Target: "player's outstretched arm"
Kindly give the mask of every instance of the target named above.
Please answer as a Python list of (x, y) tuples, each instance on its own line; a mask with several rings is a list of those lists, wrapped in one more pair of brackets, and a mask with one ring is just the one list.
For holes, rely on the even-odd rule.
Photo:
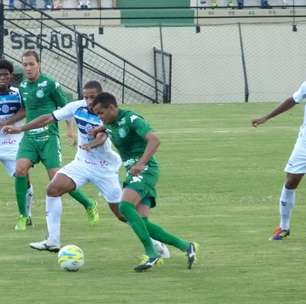
[(252, 122), (252, 126), (255, 127), (259, 126), (259, 125), (264, 123), (268, 120), (282, 113), (287, 111), (297, 104), (296, 103), (292, 97), (290, 97), (277, 106), (274, 110), (267, 114), (261, 117), (253, 119)]
[(140, 174), (140, 172), (144, 170), (144, 168), (152, 156), (154, 155), (158, 148), (160, 144), (160, 140), (159, 139), (153, 132), (150, 132), (145, 135), (145, 139), (147, 143), (145, 150), (143, 154), (136, 164), (132, 167), (131, 167), (130, 171), (132, 175), (136, 176)]
[(40, 128), (46, 125), (55, 121), (55, 119), (52, 114), (45, 114), (47, 115), (42, 115), (28, 123), (24, 125), (19, 127), (15, 127), (10, 125), (7, 125), (2, 128), (2, 130), (4, 133), (11, 134), (18, 133), (26, 131), (33, 129)]

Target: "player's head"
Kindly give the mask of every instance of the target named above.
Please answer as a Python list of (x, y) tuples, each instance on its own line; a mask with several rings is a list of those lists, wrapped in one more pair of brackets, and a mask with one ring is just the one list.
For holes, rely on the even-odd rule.
[(93, 101), (92, 106), (94, 113), (100, 117), (104, 123), (110, 123), (114, 121), (117, 117), (118, 113), (118, 107), (116, 99), (112, 94), (105, 92), (98, 94)]
[(37, 52), (36, 52), (32, 50), (27, 50), (29, 51), (24, 52), (22, 56), (22, 63), (23, 69), (27, 78), (31, 81), (33, 81), (37, 80), (40, 74), (40, 60), (38, 55)]
[(98, 94), (102, 93), (102, 88), (101, 84), (97, 81), (88, 81), (83, 87), (83, 97), (86, 102), (89, 109), (89, 110), (93, 112), (92, 107), (92, 105), (91, 107), (93, 101)]
[(1, 59), (0, 62), (0, 91), (3, 92), (8, 91), (12, 81), (12, 76), (14, 69), (13, 64), (10, 62), (4, 59)]

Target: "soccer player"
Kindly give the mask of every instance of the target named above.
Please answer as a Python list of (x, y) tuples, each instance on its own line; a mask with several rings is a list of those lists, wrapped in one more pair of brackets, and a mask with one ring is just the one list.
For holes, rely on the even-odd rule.
[[(102, 90), (100, 83), (96, 81), (88, 81), (83, 88), (83, 100), (72, 102), (50, 114), (43, 115), (37, 118), (23, 126), (13, 128), (9, 126), (3, 128), (10, 132), (16, 133), (33, 129), (41, 128), (56, 121), (65, 120), (74, 118), (78, 129), (78, 140), (79, 146), (74, 160), (58, 171), (49, 184), (47, 190), (47, 203), (50, 207), (47, 215), (48, 239), (30, 244), (33, 249), (57, 252), (60, 248), (60, 226), (61, 208), (60, 197), (64, 194), (72, 191), (87, 183), (93, 183), (104, 197), (114, 215), (121, 221), (126, 222), (125, 218), (120, 214), (118, 205), (120, 203), (122, 192), (119, 179), (118, 171), (121, 165), (121, 160), (119, 155), (112, 150), (110, 141), (105, 133), (100, 133), (95, 138), (89, 134), (90, 130), (103, 124), (100, 118), (92, 112), (91, 105), (93, 100)], [(157, 241), (152, 240), (156, 249), (165, 257), (169, 258), (170, 254), (166, 246)]]
[[(26, 223), (28, 219), (28, 214), (26, 208), (26, 193), (28, 185), (28, 180), (27, 176), (31, 167), (41, 161), (47, 170), (49, 178), (52, 179), (61, 166), (61, 149), (57, 122), (47, 126), (25, 132), (19, 146), (16, 165), (16, 177), (15, 181), (16, 195), (20, 214), (14, 230), (21, 231), (26, 230)], [(20, 85), (20, 90), (26, 115), (26, 120), (30, 121), (44, 114), (47, 114), (66, 104), (66, 99), (59, 83), (48, 76), (40, 72), (39, 56), (36, 52), (31, 50), (25, 52), (22, 56), (22, 64), (26, 78)], [(77, 190), (69, 194), (84, 206), (91, 223), (95, 223), (98, 219), (98, 212), (96, 207), (96, 203), (91, 201), (83, 194)], [(51, 204), (47, 204), (46, 209), (48, 214)]]
[[(7, 135), (1, 132), (1, 128), (5, 125), (9, 124), (13, 124), (16, 126), (20, 125), (20, 121), (25, 117), (25, 113), (22, 107), (21, 97), (18, 89), (11, 86), (14, 69), (13, 64), (5, 59), (0, 60), (0, 161), (4, 166), (7, 172), (10, 176), (14, 176), (16, 165), (16, 156), (19, 143), (22, 137), (22, 134)], [(28, 180), (26, 192), (26, 207), (28, 216), (27, 224), (32, 225), (31, 216), (31, 211), (33, 192), (32, 186), (30, 185), (29, 178)]]
[[(282, 188), (282, 189), (279, 201), (280, 223), (269, 240), (282, 240), (290, 235), (290, 223), (292, 210), (295, 205), (295, 192), (306, 171), (306, 115), (304, 115), (304, 121), (302, 125), (295, 145), (290, 157), (284, 170), (286, 173), (286, 181)], [(301, 103), (306, 98), (306, 82), (303, 82), (297, 91), (290, 97), (285, 100), (269, 113), (261, 117), (253, 119), (252, 122), (253, 127), (256, 127), (264, 123), (270, 119), (280, 114), (289, 110), (297, 104)]]
[(92, 107), (95, 113), (100, 116), (101, 120), (104, 122), (104, 126), (98, 128), (91, 133), (98, 135), (101, 131), (108, 134), (116, 148), (117, 148), (127, 172), (127, 177), (123, 184), (123, 192), (119, 208), (120, 212), (126, 219), (133, 230), (145, 248), (146, 257), (144, 261), (133, 269), (137, 272), (141, 272), (151, 268), (160, 262), (160, 257), (153, 245), (151, 238), (166, 244), (172, 245), (186, 253), (188, 262), (188, 267), (190, 270), (196, 258), (196, 253), (198, 249), (198, 244), (181, 239), (170, 233), (148, 219), (150, 208), (154, 207), (156, 203), (156, 193), (155, 186), (159, 177), (159, 167), (154, 155), (157, 150), (160, 143), (158, 138), (153, 132), (149, 124), (139, 115), (129, 110), (120, 109), (117, 104), (115, 97), (105, 92), (100, 94), (94, 99)]

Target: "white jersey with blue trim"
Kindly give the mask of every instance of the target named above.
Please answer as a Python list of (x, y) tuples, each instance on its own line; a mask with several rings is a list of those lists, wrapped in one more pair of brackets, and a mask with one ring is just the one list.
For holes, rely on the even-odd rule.
[(112, 150), (112, 144), (109, 138), (104, 144), (96, 148), (94, 148), (89, 151), (79, 148), (79, 145), (90, 143), (94, 138), (88, 132), (92, 129), (99, 126), (103, 125), (102, 121), (98, 116), (93, 113), (89, 111), (85, 100), (80, 100), (69, 103), (62, 108), (57, 110), (53, 112), (53, 115), (56, 120), (68, 120), (74, 118), (77, 126), (78, 132), (78, 149), (74, 159), (77, 159), (83, 161), (89, 164), (100, 165), (104, 168), (108, 163), (110, 167), (119, 169), (121, 165), (121, 161), (120, 157), (116, 152)]
[[(21, 96), (18, 89), (13, 87), (10, 87), (9, 91), (5, 92), (0, 92), (0, 121), (4, 121), (17, 113), (22, 106), (22, 101)], [(0, 160), (16, 160), (16, 154), (18, 150), (19, 143), (23, 135), (22, 133), (18, 134), (5, 134), (0, 131)], [(14, 126), (20, 126), (22, 123), (22, 121), (19, 121), (14, 124)]]

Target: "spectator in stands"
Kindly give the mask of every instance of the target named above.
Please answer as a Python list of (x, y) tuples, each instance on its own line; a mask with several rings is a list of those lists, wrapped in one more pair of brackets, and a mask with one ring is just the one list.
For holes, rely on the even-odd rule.
[(14, 9), (15, 7), (15, 0), (9, 0), (9, 9)]
[(25, 0), (24, 2), (28, 5), (23, 4), (22, 8), (29, 9), (30, 9), (30, 6), (34, 8), (36, 8), (36, 0)]
[(261, 8), (263, 8), (270, 9), (271, 7), (271, 6), (268, 1), (269, 0), (261, 0)]
[(44, 8), (47, 9), (51, 9), (52, 7), (52, 0), (44, 0)]
[(91, 5), (90, 0), (80, 0), (79, 3), (79, 8), (82, 9), (86, 9), (91, 8)]
[(237, 0), (237, 3), (238, 9), (243, 9), (244, 7), (244, 0)]

